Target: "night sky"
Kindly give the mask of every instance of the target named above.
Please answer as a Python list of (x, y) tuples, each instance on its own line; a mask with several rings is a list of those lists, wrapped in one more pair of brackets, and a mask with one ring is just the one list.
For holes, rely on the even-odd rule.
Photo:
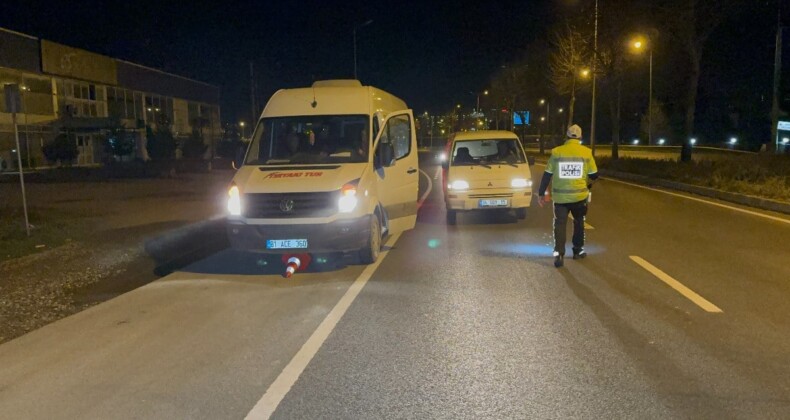
[[(249, 118), (249, 61), (255, 62), (260, 105), (278, 88), (309, 85), (315, 79), (353, 77), (352, 28), (372, 18), (373, 24), (358, 30), (359, 77), (364, 84), (379, 86), (403, 98), (417, 112), (443, 112), (459, 102), (470, 108), (476, 101), (471, 91), (486, 89), (493, 73), (504, 64), (517, 58), (532, 41), (547, 37), (552, 26), (582, 9), (584, 0), (362, 2), (352, 1), (310, 1), (170, 2), (139, 0), (122, 2), (6, 0), (0, 18), (0, 26), (54, 41), (124, 59), (218, 85), (222, 90), (222, 115), (225, 122)], [(747, 99), (749, 107), (764, 109), (766, 95), (770, 98), (775, 18), (770, 5), (774, 0), (754, 0), (754, 7), (719, 30), (705, 52), (699, 114), (725, 106), (736, 95)], [(673, 97), (684, 84), (680, 71), (687, 63), (665, 36), (656, 57), (656, 97)], [(646, 65), (634, 70), (631, 91), (634, 104), (645, 103), (642, 86), (646, 79)], [(578, 110), (581, 116), (586, 112), (583, 103)]]
[(513, 57), (534, 38), (545, 32), (552, 19), (551, 2), (509, 1), (496, 2), (476, 1), (365, 2), (353, 1), (279, 1), (201, 2), (197, 3), (149, 1), (106, 2), (86, 1), (73, 2), (31, 0), (4, 4), (0, 26), (59, 42), (158, 68), (219, 85), (222, 89), (222, 109), (224, 121), (247, 117), (249, 106), (249, 60), (254, 62), (261, 97), (263, 101), (278, 88), (309, 85), (316, 78), (351, 78), (353, 74), (353, 27), (372, 18), (373, 24), (358, 30), (358, 71), (361, 82), (384, 88), (403, 98), (416, 110), (442, 110), (448, 104), (461, 101), (471, 106), (475, 99), (468, 91), (483, 89), (495, 69)]

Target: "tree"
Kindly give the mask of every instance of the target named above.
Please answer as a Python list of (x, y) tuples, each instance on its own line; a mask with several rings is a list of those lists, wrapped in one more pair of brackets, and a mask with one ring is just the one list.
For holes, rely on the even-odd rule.
[(74, 135), (70, 133), (61, 133), (55, 137), (52, 141), (43, 146), (42, 151), (45, 157), (50, 164), (60, 163), (62, 165), (70, 166), (79, 154), (79, 150), (76, 144), (76, 139)]
[(690, 63), (688, 86), (686, 93), (685, 102), (684, 138), (680, 161), (691, 161), (691, 148), (690, 139), (694, 133), (696, 105), (701, 71), (701, 64), (704, 48), (710, 36), (718, 26), (730, 16), (738, 7), (746, 4), (744, 0), (721, 0), (717, 1), (701, 0), (667, 0), (659, 9), (660, 21), (665, 23), (665, 31), (681, 45), (686, 53)]
[(658, 101), (654, 100), (650, 110), (652, 121), (649, 121), (647, 113), (642, 115), (640, 123), (640, 136), (643, 138), (649, 138), (648, 133), (648, 127), (651, 126), (651, 130), (654, 138), (666, 137), (670, 133), (671, 129), (669, 119), (664, 109), (664, 104)]
[(178, 145), (174, 137), (169, 124), (163, 118), (154, 130), (149, 126), (146, 127), (147, 144), (147, 150), (152, 160), (169, 160), (175, 158), (175, 152)]
[(205, 143), (201, 130), (197, 127), (194, 127), (191, 134), (184, 143), (182, 147), (183, 156), (189, 158), (201, 158), (205, 153), (208, 147)]
[(122, 160), (126, 157), (134, 153), (136, 144), (135, 140), (126, 129), (124, 125), (119, 120), (111, 121), (110, 128), (106, 131), (104, 141), (105, 145), (105, 149), (110, 156), (116, 156)]
[(551, 42), (552, 48), (549, 63), (550, 79), (557, 92), (562, 95), (570, 95), (568, 110), (568, 126), (573, 122), (577, 86), (581, 71), (589, 66), (591, 57), (591, 49), (586, 36), (580, 31), (566, 23), (562, 29), (555, 31)]

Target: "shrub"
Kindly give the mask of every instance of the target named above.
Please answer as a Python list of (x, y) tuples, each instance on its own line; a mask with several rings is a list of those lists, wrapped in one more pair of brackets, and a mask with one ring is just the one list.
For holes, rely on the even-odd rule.
[(207, 150), (207, 145), (205, 145), (203, 137), (201, 133), (198, 129), (193, 129), (192, 133), (185, 142), (182, 147), (183, 156), (187, 158), (201, 158)]
[(76, 144), (76, 137), (72, 134), (62, 133), (57, 136), (50, 142), (43, 146), (42, 151), (45, 157), (50, 164), (54, 164), (59, 163), (67, 166), (72, 164), (79, 154), (79, 150)]
[(147, 144), (147, 150), (149, 155), (152, 160), (165, 160), (174, 159), (176, 150), (178, 145), (170, 129), (169, 125), (163, 124), (159, 124), (155, 130), (153, 130), (149, 127), (146, 128)]

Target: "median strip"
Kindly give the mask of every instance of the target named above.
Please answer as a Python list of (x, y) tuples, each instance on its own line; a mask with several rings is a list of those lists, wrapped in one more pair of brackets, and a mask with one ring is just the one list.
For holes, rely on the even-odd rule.
[(724, 313), (721, 309), (681, 283), (645, 260), (637, 256), (630, 256), (629, 258), (637, 264), (674, 289), (688, 299), (704, 310), (710, 313)]

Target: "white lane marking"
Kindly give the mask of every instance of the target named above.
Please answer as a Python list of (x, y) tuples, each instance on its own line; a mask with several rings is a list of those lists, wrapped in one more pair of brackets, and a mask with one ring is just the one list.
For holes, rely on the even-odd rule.
[[(385, 249), (374, 264), (368, 265), (313, 333), (270, 386), (262, 397), (244, 419), (269, 419), (328, 337), (366, 284), (389, 253), (389, 249)], [(387, 243), (393, 247), (401, 235), (396, 233)]]
[[(596, 229), (585, 221), (584, 223), (585, 229), (589, 230), (593, 230)], [(569, 218), (572, 220), (574, 220), (573, 216), (569, 212)]]
[(420, 198), (418, 201), (418, 209), (421, 208), (427, 198), (432, 190), (433, 183), (430, 177), (427, 173), (420, 169), (420, 173), (425, 176), (428, 181), (428, 187), (425, 192)]
[(719, 207), (739, 212), (772, 220), (788, 224), (790, 224), (790, 219), (787, 219), (758, 212), (744, 209), (716, 202), (677, 193), (675, 193), (659, 189), (631, 183), (606, 177), (605, 180), (623, 184), (666, 194), (708, 204)]
[(711, 313), (722, 313), (723, 311), (718, 307), (664, 272), (638, 256), (630, 256), (629, 258), (637, 264), (674, 289), (700, 307), (704, 310)]

